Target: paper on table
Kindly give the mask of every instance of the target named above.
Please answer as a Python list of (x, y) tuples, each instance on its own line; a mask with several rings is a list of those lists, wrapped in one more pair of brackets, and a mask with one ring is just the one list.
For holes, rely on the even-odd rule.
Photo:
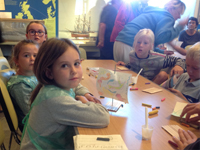
[(110, 101), (105, 104), (107, 105), (103, 105), (107, 110), (116, 112), (123, 104), (124, 106), (124, 103), (120, 101), (114, 100), (113, 101), (113, 102)]
[[(180, 117), (181, 114), (184, 108), (188, 103), (186, 103), (176, 102), (176, 104), (172, 113), (173, 116)], [(197, 114), (196, 114), (194, 115), (190, 116), (193, 117), (197, 116)], [(186, 113), (183, 117), (184, 119), (186, 117)]]
[(162, 89), (157, 88), (153, 87), (151, 88), (149, 88), (142, 91), (145, 92), (152, 94), (155, 93), (162, 91)]
[[(74, 146), (75, 150), (109, 150), (128, 150), (128, 149), (125, 144), (121, 136), (122, 135), (75, 135), (77, 136), (73, 136), (74, 144)], [(109, 138), (111, 140), (107, 141), (103, 141), (97, 140), (97, 137), (105, 138)]]

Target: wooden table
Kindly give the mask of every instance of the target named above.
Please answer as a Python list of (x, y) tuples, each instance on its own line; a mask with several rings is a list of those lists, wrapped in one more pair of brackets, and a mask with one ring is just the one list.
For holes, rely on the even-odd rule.
[[(101, 135), (120, 134), (122, 137), (129, 150), (140, 150), (138, 149), (145, 150), (167, 150), (174, 149), (168, 144), (168, 140), (172, 140), (172, 137), (165, 131), (160, 127), (163, 125), (178, 125), (186, 130), (190, 130), (195, 133), (200, 138), (200, 131), (193, 128), (188, 128), (182, 125), (178, 122), (179, 118), (172, 116), (171, 114), (173, 111), (176, 102), (187, 102), (173, 94), (167, 90), (163, 89), (163, 91), (154, 94), (150, 94), (142, 92), (142, 90), (151, 87), (162, 88), (145, 78), (141, 76), (139, 76), (137, 84), (132, 87), (138, 87), (138, 91), (128, 91), (129, 104), (125, 104), (124, 107), (119, 109), (118, 112), (110, 112), (110, 124), (105, 128), (99, 129), (95, 129), (78, 127), (79, 134), (94, 135)], [(113, 70), (116, 62), (112, 60), (85, 60), (82, 62), (82, 66), (84, 74), (84, 80), (81, 81), (81, 84), (87, 87), (94, 95), (94, 96), (99, 97), (99, 95), (96, 89), (96, 78), (92, 76), (88, 76), (88, 71), (87, 73), (86, 67), (101, 67)], [(142, 127), (145, 123), (145, 107), (141, 105), (143, 103), (151, 104), (154, 108), (156, 106), (160, 106), (160, 110), (159, 110), (158, 114), (149, 117), (149, 125), (153, 126), (154, 130), (153, 129), (153, 134), (151, 140), (142, 140)], [(120, 71), (123, 72), (130, 73), (134, 76), (137, 74), (131, 71)], [(101, 99), (103, 105), (109, 99)], [(166, 100), (162, 102), (161, 101), (162, 98), (166, 98)], [(150, 107), (148, 110), (149, 111), (153, 110)], [(145, 84), (146, 82), (150, 82), (150, 84)]]

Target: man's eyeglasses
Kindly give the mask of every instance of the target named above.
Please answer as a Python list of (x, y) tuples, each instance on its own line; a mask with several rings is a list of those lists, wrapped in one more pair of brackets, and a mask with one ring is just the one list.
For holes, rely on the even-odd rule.
[(27, 32), (32, 36), (36, 35), (37, 32), (38, 36), (40, 36), (40, 37), (44, 35), (45, 33), (46, 32), (39, 30), (40, 31), (36, 31), (31, 29)]

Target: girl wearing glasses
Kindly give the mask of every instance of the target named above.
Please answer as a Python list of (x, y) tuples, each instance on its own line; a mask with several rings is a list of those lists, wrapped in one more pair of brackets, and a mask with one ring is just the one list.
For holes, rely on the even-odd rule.
[(26, 29), (26, 38), (34, 41), (40, 45), (38, 46), (41, 46), (43, 42), (47, 40), (47, 30), (44, 24), (43, 24), (38, 21), (31, 21), (28, 25)]

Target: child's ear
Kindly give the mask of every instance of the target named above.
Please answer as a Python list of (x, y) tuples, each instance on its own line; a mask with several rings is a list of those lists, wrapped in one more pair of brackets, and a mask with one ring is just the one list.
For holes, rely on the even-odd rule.
[(28, 34), (26, 34), (26, 38), (28, 39)]
[(45, 70), (45, 75), (48, 77), (46, 78), (53, 79), (53, 75), (51, 70), (48, 68)]
[(19, 64), (17, 59), (15, 58), (13, 58), (13, 60), (16, 66), (18, 66), (18, 64)]
[(45, 42), (48, 38), (47, 34), (46, 33), (45, 36)]

